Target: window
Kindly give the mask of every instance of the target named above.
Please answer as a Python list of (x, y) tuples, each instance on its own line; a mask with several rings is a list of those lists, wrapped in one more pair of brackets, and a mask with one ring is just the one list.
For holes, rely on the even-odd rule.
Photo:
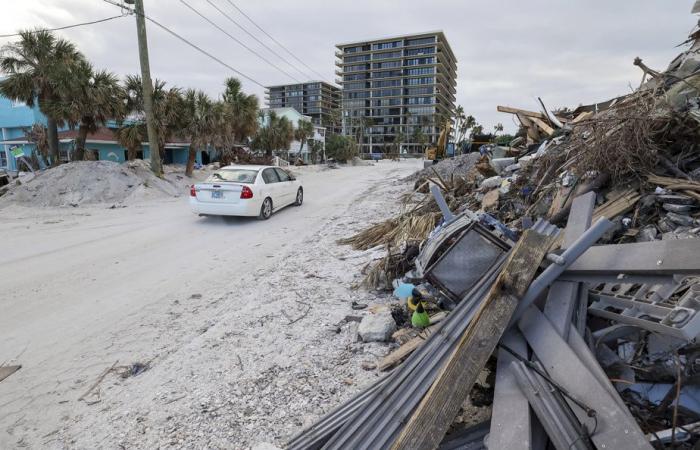
[(372, 78), (383, 78), (394, 77), (398, 77), (402, 76), (402, 71), (400, 70), (396, 70), (392, 71), (372, 72)]
[(381, 90), (373, 91), (372, 93), (372, 97), (382, 97), (393, 96), (397, 96), (401, 95), (402, 91), (401, 89), (379, 89)]
[(353, 47), (346, 47), (342, 50), (347, 53), (352, 53), (362, 51), (362, 47), (360, 46), (357, 46)]
[(223, 169), (213, 173), (207, 178), (206, 182), (212, 183), (224, 181), (225, 182), (234, 182), (250, 184), (254, 183), (258, 173), (258, 170), (236, 169)]
[(435, 108), (433, 107), (409, 107), (408, 109), (407, 107), (407, 112), (412, 115), (425, 115), (434, 114), (435, 112)]
[(401, 86), (401, 80), (382, 80), (380, 81), (376, 81), (372, 82), (372, 87), (374, 88), (387, 87), (392, 87)]
[(279, 182), (279, 180), (278, 176), (276, 172), (273, 168), (268, 168), (263, 171), (262, 174), (263, 179), (266, 184), (270, 184)]
[(405, 74), (410, 76), (411, 75), (418, 75), (431, 74), (435, 73), (435, 68), (433, 67), (425, 67), (423, 68), (419, 68), (405, 69)]
[(366, 87), (365, 82), (352, 82), (350, 83), (345, 83), (343, 87), (343, 89), (348, 90), (352, 90), (363, 89)]
[(426, 48), (406, 49), (404, 52), (405, 56), (414, 56), (428, 54), (434, 54), (435, 52), (435, 47), (424, 47)]
[(369, 96), (369, 92), (367, 91), (355, 91), (353, 92), (344, 92), (343, 97), (345, 99), (351, 99), (368, 98)]
[(1, 149), (0, 152), (0, 167), (8, 167), (8, 157), (7, 152), (5, 149)]
[(435, 78), (433, 77), (421, 77), (419, 78), (415, 78), (407, 79), (405, 84), (408, 85), (435, 84)]
[(410, 96), (423, 95), (433, 94), (434, 93), (434, 89), (431, 85), (430, 87), (426, 87), (408, 88), (406, 93)]
[(376, 44), (372, 44), (372, 50), (378, 50), (394, 48), (401, 47), (402, 42), (400, 41), (395, 41), (391, 42), (381, 43)]
[(394, 106), (401, 105), (401, 99), (399, 98), (390, 98), (386, 99), (374, 100), (372, 102), (372, 106)]
[(400, 67), (401, 65), (401, 61), (396, 60), (398, 61), (390, 61), (377, 63), (373, 63), (373, 68), (375, 69), (390, 68)]
[(344, 63), (348, 63), (365, 61), (369, 61), (370, 59), (370, 55), (357, 55), (355, 56), (349, 56), (344, 58)]
[(360, 80), (367, 79), (369, 74), (363, 73), (359, 74), (344, 75), (343, 80), (346, 81)]
[(410, 105), (423, 104), (433, 104), (435, 99), (433, 98), (435, 97), (410, 97), (412, 98), (408, 98), (406, 103)]
[(352, 65), (344, 67), (344, 72), (351, 72), (368, 70), (368, 65), (364, 64), (360, 65)]
[(407, 46), (422, 45), (431, 43), (435, 43), (436, 39), (434, 35), (431, 37), (423, 38), (406, 40), (405, 45)]
[(416, 65), (433, 64), (434, 62), (434, 57), (428, 57), (424, 58), (420, 58), (408, 59), (405, 61), (405, 65), (410, 66)]
[(401, 51), (392, 51), (394, 52), (389, 52), (375, 53), (372, 58), (373, 60), (386, 59), (399, 58), (403, 55)]
[(273, 169), (275, 170), (280, 181), (281, 182), (286, 182), (291, 181), (291, 177), (285, 170), (278, 168)]

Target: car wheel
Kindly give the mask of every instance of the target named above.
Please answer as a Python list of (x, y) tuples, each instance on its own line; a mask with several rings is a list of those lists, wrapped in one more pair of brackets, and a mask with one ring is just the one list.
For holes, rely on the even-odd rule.
[(303, 202), (303, 189), (301, 188), (299, 188), (296, 195), (296, 200), (294, 204), (296, 206), (301, 206)]
[(268, 196), (263, 202), (258, 218), (261, 220), (267, 220), (272, 214), (273, 205), (272, 207), (272, 201)]

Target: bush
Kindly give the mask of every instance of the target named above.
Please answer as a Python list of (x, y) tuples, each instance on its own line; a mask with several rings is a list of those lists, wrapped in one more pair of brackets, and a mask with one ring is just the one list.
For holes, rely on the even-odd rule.
[(355, 141), (351, 137), (339, 135), (329, 135), (326, 140), (326, 154), (327, 158), (332, 158), (339, 162), (346, 162), (353, 159), (354, 157), (358, 155), (358, 147)]

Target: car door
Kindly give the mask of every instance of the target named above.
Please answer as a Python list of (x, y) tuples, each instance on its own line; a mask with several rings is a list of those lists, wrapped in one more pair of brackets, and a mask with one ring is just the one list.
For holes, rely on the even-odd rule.
[(280, 168), (275, 168), (278, 177), (280, 181), (279, 186), (283, 203), (283, 205), (287, 205), (293, 203), (296, 197), (296, 192), (295, 185), (292, 181), (291, 177), (287, 172)]
[(262, 171), (262, 178), (265, 184), (266, 195), (272, 199), (273, 203), (273, 208), (276, 209), (284, 205), (284, 200), (281, 196), (279, 178), (274, 168), (267, 168)]

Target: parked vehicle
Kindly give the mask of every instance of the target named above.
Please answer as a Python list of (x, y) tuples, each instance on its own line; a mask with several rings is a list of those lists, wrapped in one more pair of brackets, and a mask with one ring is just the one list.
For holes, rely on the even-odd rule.
[(192, 185), (190, 191), (190, 205), (193, 212), (202, 216), (206, 215), (227, 216), (242, 216), (257, 217), (262, 220), (266, 220), (275, 212), (289, 205), (301, 206), (303, 199), (303, 188), (300, 181), (281, 167), (270, 166), (231, 165), (222, 168), (212, 173), (205, 182)]

